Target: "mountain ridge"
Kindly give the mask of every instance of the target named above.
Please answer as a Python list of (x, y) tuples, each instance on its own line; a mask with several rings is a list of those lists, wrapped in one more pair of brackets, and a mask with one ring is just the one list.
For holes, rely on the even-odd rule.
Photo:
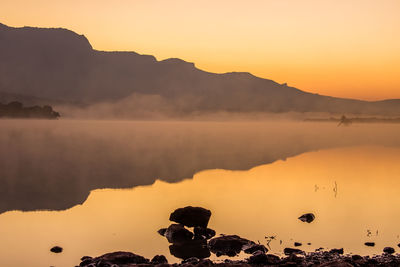
[(128, 51), (104, 51), (94, 50), (87, 38), (67, 29), (27, 27), (15, 28), (0, 24), (0, 91), (16, 95), (30, 95), (37, 98), (50, 99), (61, 99), (67, 103), (81, 103), (86, 105), (123, 100), (133, 95), (158, 96), (176, 113), (207, 112), (315, 112), (393, 115), (400, 115), (400, 99), (388, 99), (380, 101), (368, 101), (327, 96), (311, 93), (245, 72), (212, 73), (196, 68), (195, 64), (176, 58), (157, 60), (153, 55), (144, 55)]

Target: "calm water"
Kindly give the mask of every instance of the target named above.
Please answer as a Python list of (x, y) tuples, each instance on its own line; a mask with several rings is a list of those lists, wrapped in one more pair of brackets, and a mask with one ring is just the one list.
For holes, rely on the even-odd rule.
[[(131, 251), (150, 258), (157, 254), (165, 254), (171, 262), (178, 260), (169, 255), (168, 242), (156, 233), (158, 229), (169, 225), (168, 214), (176, 208), (188, 205), (200, 205), (213, 211), (209, 226), (219, 233), (234, 234), (266, 244), (265, 236), (277, 236), (270, 244), (272, 252), (278, 254), (295, 241), (304, 243), (303, 249), (344, 247), (347, 252), (366, 254), (379, 253), (385, 245), (395, 246), (400, 242), (399, 233), (400, 208), (396, 205), (400, 198), (400, 127), (396, 125), (357, 125), (342, 127), (327, 123), (281, 122), (140, 122), (64, 121), (55, 122), (39, 121), (0, 121), (0, 177), (1, 181), (0, 208), (0, 259), (3, 266), (72, 266), (79, 263), (79, 258), (84, 255), (94, 256), (117, 250)], [(308, 225), (296, 219), (305, 212), (316, 213), (316, 220)], [(54, 245), (63, 246), (64, 252), (56, 255), (48, 251)], [(367, 241), (377, 242), (373, 249), (362, 245)]]

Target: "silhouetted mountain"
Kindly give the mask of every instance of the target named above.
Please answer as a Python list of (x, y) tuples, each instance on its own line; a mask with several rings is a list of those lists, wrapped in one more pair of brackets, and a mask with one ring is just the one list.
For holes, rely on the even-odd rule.
[(156, 95), (173, 108), (173, 112), (178, 113), (227, 111), (232, 112), (320, 112), (392, 115), (400, 115), (400, 100), (392, 100), (371, 102), (331, 97), (308, 93), (286, 85), (269, 80), (256, 77), (248, 73), (232, 73), (218, 74), (206, 72), (198, 69), (192, 64), (179, 59), (170, 59), (158, 61), (152, 56), (142, 55), (132, 52), (106, 52), (93, 50), (89, 42), (84, 36), (65, 29), (48, 29), (27, 27), (13, 28), (0, 24), (0, 91), (16, 94), (52, 99), (61, 99), (65, 101), (92, 104), (100, 102), (113, 102), (124, 99), (132, 95)]

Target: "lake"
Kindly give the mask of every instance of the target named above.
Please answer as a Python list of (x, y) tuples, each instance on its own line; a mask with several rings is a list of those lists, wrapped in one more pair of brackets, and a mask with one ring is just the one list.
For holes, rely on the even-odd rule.
[[(280, 255), (284, 247), (293, 247), (293, 242), (302, 242), (301, 249), (309, 251), (322, 247), (326, 249), (343, 247), (345, 252), (366, 255), (379, 254), (385, 246), (398, 247), (400, 231), (397, 226), (400, 216), (400, 209), (396, 205), (400, 197), (400, 124), (355, 124), (348, 127), (339, 127), (331, 123), (288, 121), (223, 122), (187, 121), (159, 121), (1, 120), (0, 125), (0, 259), (3, 266), (73, 266), (79, 264), (79, 258), (85, 255), (94, 256), (117, 250), (130, 251), (150, 258), (157, 254), (165, 254), (171, 263), (181, 261), (170, 255), (167, 241), (156, 230), (169, 226), (168, 216), (174, 209), (188, 205), (205, 207), (213, 211), (209, 226), (219, 234), (236, 234), (269, 246), (271, 252)], [(314, 212), (316, 220), (308, 225), (296, 219), (305, 212)], [(55, 245), (63, 247), (63, 253), (53, 254), (48, 250)], [(363, 246), (368, 241), (377, 243), (375, 247)]]

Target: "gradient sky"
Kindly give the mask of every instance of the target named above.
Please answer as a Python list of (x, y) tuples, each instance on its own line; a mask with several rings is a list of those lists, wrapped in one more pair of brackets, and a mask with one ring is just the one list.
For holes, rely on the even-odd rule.
[(258, 76), (274, 80), (280, 83), (284, 82), (303, 90), (328, 95), (366, 99), (400, 98), (400, 0), (196, 0), (18, 0), (0, 0), (0, 22), (12, 26), (64, 27), (85, 35), (96, 50), (125, 50), (154, 55), (160, 60), (171, 57), (178, 57), (191, 62), (195, 62), (197, 67), (211, 72), (248, 71)]

